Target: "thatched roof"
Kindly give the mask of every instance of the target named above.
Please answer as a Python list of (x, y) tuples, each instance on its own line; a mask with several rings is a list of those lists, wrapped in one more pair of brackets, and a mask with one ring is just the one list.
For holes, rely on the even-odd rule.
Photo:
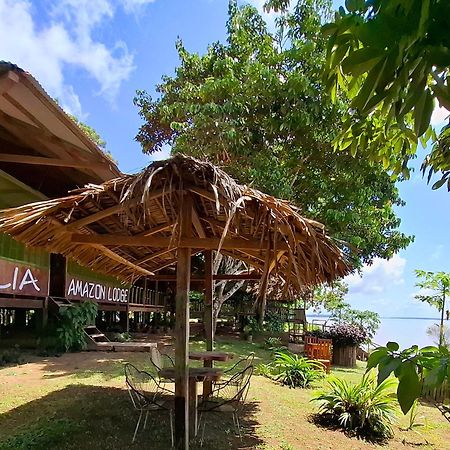
[[(155, 162), (138, 174), (124, 176), (99, 185), (89, 185), (72, 193), (67, 197), (30, 204), (0, 212), (0, 230), (29, 246), (45, 248), (49, 251), (65, 255), (94, 270), (129, 281), (155, 272), (176, 263), (178, 247), (191, 247), (193, 255), (205, 249), (214, 249), (245, 262), (263, 275), (275, 274), (283, 278), (286, 289), (298, 291), (308, 286), (330, 281), (350, 273), (350, 268), (344, 255), (326, 233), (322, 224), (302, 217), (298, 209), (289, 203), (238, 183), (220, 169), (209, 163), (180, 155), (171, 159)], [(192, 197), (192, 239), (180, 238), (180, 211), (186, 195)]]

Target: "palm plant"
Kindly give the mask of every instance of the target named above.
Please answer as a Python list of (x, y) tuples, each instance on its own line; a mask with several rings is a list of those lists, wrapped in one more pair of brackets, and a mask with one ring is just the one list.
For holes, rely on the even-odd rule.
[(359, 435), (375, 439), (384, 439), (392, 437), (393, 433), (392, 426), (396, 419), (397, 403), (395, 395), (396, 380), (392, 378), (385, 379), (381, 384), (377, 384), (376, 374), (373, 370), (366, 373), (360, 382), (353, 385), (342, 379), (334, 378), (328, 382), (330, 390), (317, 394), (312, 400), (320, 403), (319, 415), (321, 419), (326, 419), (338, 425), (345, 430), (354, 432)]
[(272, 364), (275, 379), (283, 384), (293, 388), (297, 387), (306, 388), (310, 386), (312, 382), (324, 376), (324, 368), (322, 364), (316, 361), (287, 352), (276, 352), (274, 360)]

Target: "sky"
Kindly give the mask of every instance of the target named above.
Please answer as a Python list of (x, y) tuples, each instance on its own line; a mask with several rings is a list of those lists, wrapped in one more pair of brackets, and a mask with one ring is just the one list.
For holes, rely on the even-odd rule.
[[(0, 0), (0, 59), (11, 61), (31, 73), (51, 96), (57, 99), (64, 108), (97, 130), (107, 144), (107, 148), (118, 162), (122, 171), (132, 173), (141, 169), (154, 159), (161, 159), (168, 155), (168, 149), (152, 156), (144, 155), (134, 139), (141, 122), (132, 100), (137, 89), (144, 89), (153, 94), (163, 75), (172, 75), (178, 63), (175, 42), (179, 36), (189, 51), (203, 53), (209, 43), (225, 39), (225, 26), (228, 0)], [(450, 260), (448, 256), (450, 213), (449, 205), (450, 195), (444, 188), (433, 192), (416, 170), (410, 181), (399, 183), (400, 195), (408, 204), (398, 210), (402, 232), (415, 236), (415, 242), (388, 261), (376, 259), (372, 265), (363, 268), (362, 277), (356, 274), (347, 278), (350, 288), (347, 300), (356, 308), (374, 310), (383, 316), (422, 317), (438, 317), (437, 311), (413, 299), (416, 293), (414, 269), (450, 272)], [(445, 116), (442, 110), (435, 113), (432, 119), (438, 128)], [(260, 11), (265, 0), (250, 0)], [(273, 15), (264, 14), (266, 21), (273, 22)], [(341, 1), (334, 1), (336, 7)]]

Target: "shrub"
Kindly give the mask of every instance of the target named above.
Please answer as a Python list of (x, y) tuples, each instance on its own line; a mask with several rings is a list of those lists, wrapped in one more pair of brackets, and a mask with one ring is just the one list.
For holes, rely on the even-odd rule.
[(265, 317), (265, 321), (264, 326), (265, 330), (274, 333), (280, 333), (284, 331), (284, 322), (280, 316), (280, 315), (273, 311), (268, 311), (266, 312)]
[(24, 362), (23, 358), (19, 351), (16, 349), (6, 349), (8, 350), (4, 350), (0, 351), (0, 367), (5, 365), (14, 364), (20, 364)]
[(338, 324), (332, 326), (327, 330), (314, 330), (308, 334), (321, 338), (328, 339), (332, 339), (333, 345), (340, 346), (348, 346), (359, 345), (366, 341), (368, 336), (366, 332), (362, 328), (357, 325), (353, 324)]
[(393, 433), (392, 425), (396, 419), (397, 403), (394, 391), (397, 382), (392, 378), (387, 379), (378, 385), (375, 372), (372, 370), (365, 374), (359, 384), (351, 385), (347, 381), (336, 378), (328, 381), (330, 389), (326, 392), (317, 394), (312, 400), (320, 403), (319, 418), (337, 425), (341, 428), (367, 438), (377, 440), (382, 440), (392, 437)]
[(283, 384), (293, 388), (299, 387), (306, 388), (310, 387), (313, 382), (323, 377), (324, 373), (323, 366), (319, 362), (308, 359), (289, 352), (276, 352), (274, 361), (268, 365), (271, 367), (271, 377)]
[(282, 342), (280, 338), (276, 337), (269, 337), (264, 340), (264, 348), (270, 350), (276, 350), (280, 349), (281, 346), (282, 348)]
[(59, 345), (63, 351), (76, 351), (84, 349), (86, 347), (86, 343), (84, 329), (86, 326), (94, 321), (97, 313), (97, 304), (91, 301), (88, 301), (75, 305), (70, 306), (60, 309), (59, 313), (61, 321), (60, 327), (56, 329)]

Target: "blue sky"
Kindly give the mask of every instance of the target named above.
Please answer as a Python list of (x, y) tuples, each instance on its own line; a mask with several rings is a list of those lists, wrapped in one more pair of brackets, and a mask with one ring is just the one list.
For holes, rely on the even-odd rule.
[[(151, 93), (163, 74), (172, 74), (178, 62), (174, 43), (177, 37), (181, 37), (189, 51), (204, 52), (208, 43), (224, 39), (228, 0), (0, 0), (0, 59), (10, 60), (33, 74), (46, 90), (68, 110), (95, 128), (106, 141), (108, 147), (124, 172), (134, 172), (148, 164), (151, 158), (141, 153), (139, 145), (133, 140), (141, 122), (132, 101), (136, 89), (145, 89)], [(450, 213), (448, 206), (450, 195), (445, 190), (433, 191), (416, 172), (410, 181), (399, 184), (402, 198), (407, 201), (407, 206), (398, 210), (402, 221), (401, 230), (416, 236), (416, 241), (389, 261), (376, 260), (372, 266), (364, 268), (362, 277), (350, 276), (350, 293), (348, 299), (355, 307), (374, 310), (385, 316), (437, 316), (436, 312), (427, 306), (414, 301), (415, 286), (414, 269), (450, 271), (450, 262), (448, 255)], [(436, 125), (443, 119), (442, 111), (434, 116)], [(265, 0), (252, 0), (251, 3), (260, 8)], [(266, 15), (267, 21), (274, 19)]]

